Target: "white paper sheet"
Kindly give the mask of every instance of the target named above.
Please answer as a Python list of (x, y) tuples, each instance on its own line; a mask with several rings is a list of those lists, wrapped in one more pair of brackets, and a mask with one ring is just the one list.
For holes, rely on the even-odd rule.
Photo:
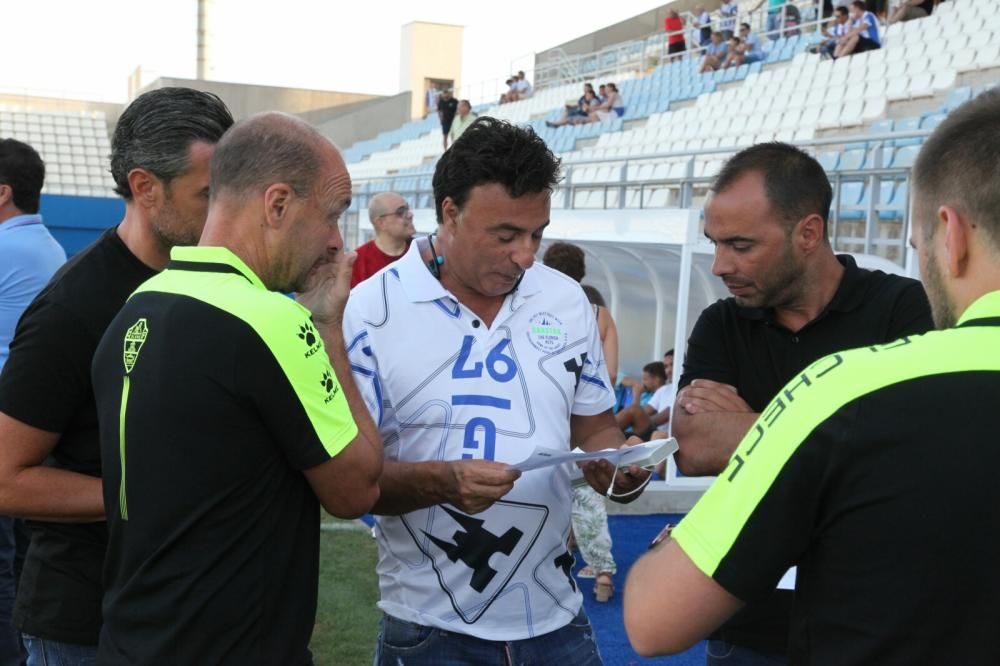
[(591, 460), (606, 459), (618, 467), (625, 467), (636, 464), (646, 466), (658, 463), (678, 449), (676, 439), (657, 440), (618, 449), (606, 449), (594, 452), (585, 452), (578, 449), (570, 451), (551, 449), (539, 446), (524, 460), (509, 467), (522, 471), (529, 471), (566, 463), (576, 463)]

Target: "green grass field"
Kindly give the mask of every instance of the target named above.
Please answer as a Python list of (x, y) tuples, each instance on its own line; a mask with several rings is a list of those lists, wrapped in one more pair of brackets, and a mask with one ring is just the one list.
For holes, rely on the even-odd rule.
[[(380, 613), (375, 605), (378, 598), (378, 589), (375, 568), (377, 548), (367, 529), (343, 529), (335, 531), (322, 531), (320, 537), (320, 566), (317, 617), (311, 645), (315, 664), (319, 666), (368, 666), (372, 663)], [(328, 522), (349, 523), (353, 521), (333, 521), (326, 516)]]

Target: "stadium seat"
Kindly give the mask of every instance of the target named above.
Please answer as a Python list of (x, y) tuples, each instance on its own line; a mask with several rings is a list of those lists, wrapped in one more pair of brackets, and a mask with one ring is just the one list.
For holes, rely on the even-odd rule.
[(858, 170), (864, 167), (866, 153), (865, 149), (847, 150), (842, 154), (836, 170), (841, 171), (847, 171)]
[(893, 168), (912, 167), (918, 154), (920, 149), (920, 145), (908, 145), (896, 149), (892, 158), (892, 162), (889, 166)]

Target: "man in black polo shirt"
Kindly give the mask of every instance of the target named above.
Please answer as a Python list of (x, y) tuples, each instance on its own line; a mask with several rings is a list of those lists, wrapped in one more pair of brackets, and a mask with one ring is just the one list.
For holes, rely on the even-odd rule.
[[(351, 180), (334, 145), (301, 120), (271, 112), (240, 121), (220, 142), (211, 162), (211, 204), (199, 247), (174, 248), (166, 270), (139, 287), (109, 326), (93, 358), (93, 382), (100, 421), (109, 540), (105, 572), (106, 594), (98, 660), (108, 664), (277, 664), (295, 666), (311, 663), (308, 645), (315, 619), (319, 548), (319, 499), (330, 513), (347, 519), (367, 512), (376, 502), (382, 461), (381, 441), (352, 380), (342, 333), (343, 309), (350, 290), (351, 261), (344, 260), (338, 220), (351, 202)], [(297, 303), (283, 294), (309, 290)]]
[[(719, 173), (705, 209), (705, 233), (717, 247), (712, 271), (723, 280), (734, 296), (709, 306), (698, 319), (690, 338), (674, 414), (673, 431), (681, 447), (675, 460), (685, 475), (716, 475), (726, 467), (734, 449), (769, 402), (786, 382), (815, 360), (835, 351), (892, 340), (933, 327), (924, 288), (915, 280), (858, 268), (850, 255), (835, 255), (829, 243), (826, 220), (832, 196), (829, 182), (819, 163), (803, 152), (786, 144), (773, 143), (754, 146), (734, 156)], [(707, 646), (707, 662), (726, 656), (726, 663), (784, 663), (793, 593), (780, 589), (766, 602), (750, 605), (720, 629)]]
[(138, 96), (121, 115), (112, 138), (111, 171), (125, 204), (125, 218), (61, 268), (20, 319), (0, 381), (0, 512), (32, 519), (32, 535), (18, 591), (13, 621), (23, 634), (31, 662), (50, 664), (93, 663), (101, 624), (101, 573), (107, 539), (102, 492), (97, 416), (90, 378), (91, 358), (104, 330), (133, 290), (167, 264), (170, 246), (198, 242), (208, 204), (208, 165), (215, 144), (234, 121), (219, 97), (185, 88), (161, 88)]
[(1000, 457), (996, 441), (1000, 418), (994, 404), (1000, 389), (1000, 188), (1000, 91), (993, 91), (954, 110), (925, 143), (912, 173), (913, 211), (911, 236), (938, 330), (825, 356), (801, 371), (768, 404), (738, 446), (725, 470), (673, 533), (673, 539), (637, 563), (626, 586), (625, 621), (632, 642), (643, 655), (679, 651), (713, 629), (744, 602), (766, 597), (789, 565), (798, 564), (790, 663), (824, 665), (1000, 664), (1000, 645), (995, 636), (1000, 617), (996, 601), (1000, 594), (1000, 537), (994, 527), (1000, 520), (1000, 492), (995, 479)]

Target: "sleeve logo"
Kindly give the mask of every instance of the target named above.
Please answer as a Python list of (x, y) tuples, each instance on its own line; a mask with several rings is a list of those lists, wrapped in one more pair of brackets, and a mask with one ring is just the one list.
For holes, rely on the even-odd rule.
[(297, 337), (303, 341), (307, 347), (304, 357), (308, 359), (321, 349), (321, 344), (319, 338), (311, 321), (307, 320), (298, 327)]
[(126, 373), (131, 373), (138, 358), (141, 349), (148, 335), (147, 319), (141, 318), (127, 330), (124, 339), (124, 351), (123, 356), (125, 369)]

